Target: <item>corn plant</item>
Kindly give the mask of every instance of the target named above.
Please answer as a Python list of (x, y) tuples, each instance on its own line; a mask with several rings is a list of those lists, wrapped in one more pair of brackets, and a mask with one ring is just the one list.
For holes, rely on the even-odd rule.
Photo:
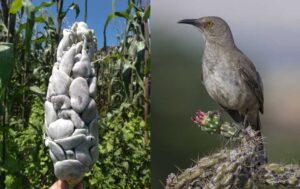
[[(149, 139), (150, 135), (150, 131), (148, 119), (150, 115), (149, 110), (150, 68), (150, 37), (148, 29), (148, 22), (150, 14), (150, 7), (147, 3), (143, 4), (139, 2), (128, 1), (128, 7), (125, 11), (111, 13), (107, 18), (104, 28), (103, 34), (104, 38), (104, 47), (99, 51), (95, 57), (96, 70), (98, 77), (98, 95), (97, 104), (99, 104), (101, 117), (99, 125), (100, 141), (100, 160), (96, 164), (88, 178), (89, 187), (94, 188), (100, 181), (102, 188), (145, 188), (149, 187), (150, 181), (150, 144)], [(106, 44), (106, 30), (109, 24), (114, 18), (125, 19), (126, 25), (119, 46), (109, 47)], [(104, 178), (99, 180), (98, 178)]]
[[(28, 0), (17, 0), (11, 1), (1, 0), (0, 19), (0, 41), (8, 43), (13, 51), (13, 61), (1, 58), (1, 70), (5, 73), (0, 76), (2, 85), (0, 86), (1, 96), (0, 101), (1, 141), (0, 148), (1, 154), (0, 163), (0, 188), (29, 188), (33, 187), (42, 188), (48, 188), (55, 178), (51, 169), (51, 163), (45, 148), (42, 144), (42, 135), (43, 115), (42, 100), (45, 96), (45, 91), (51, 71), (51, 62), (55, 62), (55, 51), (57, 47), (56, 39), (62, 34), (56, 32), (56, 26), (54, 22), (54, 18), (47, 12), (47, 8), (53, 6), (59, 2), (53, 1), (45, 1), (35, 6)], [(65, 16), (68, 10), (76, 8), (72, 3), (68, 9), (60, 12)], [(1, 43), (0, 48), (4, 48)]]

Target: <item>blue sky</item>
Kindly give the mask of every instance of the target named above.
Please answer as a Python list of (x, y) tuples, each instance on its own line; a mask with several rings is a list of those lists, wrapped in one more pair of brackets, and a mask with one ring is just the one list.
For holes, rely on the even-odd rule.
[[(88, 12), (87, 23), (89, 27), (95, 31), (98, 43), (98, 49), (103, 47), (103, 30), (106, 19), (108, 15), (112, 12), (113, 8), (113, 1), (114, 3), (114, 11), (124, 11), (127, 7), (127, 0), (88, 0)], [(114, 19), (109, 25), (107, 29), (107, 46), (114, 45), (118, 45), (117, 35), (122, 34), (122, 31), (124, 31), (125, 23), (125, 19)], [(64, 10), (73, 2), (77, 3), (80, 8), (80, 13), (77, 19), (75, 20), (75, 11), (69, 11), (63, 22), (63, 27), (68, 27), (72, 25), (74, 21), (83, 21), (84, 19), (84, 0), (64, 0)], [(50, 14), (56, 18), (57, 13), (56, 12), (56, 5), (49, 8)], [(34, 1), (32, 2), (36, 5), (43, 1), (42, 0)]]

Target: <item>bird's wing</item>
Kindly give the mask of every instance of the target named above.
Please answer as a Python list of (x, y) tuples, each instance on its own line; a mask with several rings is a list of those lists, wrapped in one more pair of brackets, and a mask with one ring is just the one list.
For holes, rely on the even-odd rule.
[(203, 65), (202, 63), (201, 67), (200, 80), (202, 84), (204, 84), (203, 81)]
[(239, 62), (240, 61), (239, 65), (238, 70), (245, 82), (251, 90), (256, 97), (258, 101), (259, 105), (259, 109), (262, 114), (264, 110), (263, 103), (264, 103), (263, 90), (263, 86), (261, 78), (259, 74), (256, 70), (253, 64), (249, 58), (247, 58), (243, 53), (243, 56), (240, 56)]
[(225, 107), (220, 104), (219, 104), (230, 116), (234, 121), (240, 123), (244, 120), (244, 116), (240, 114), (238, 110), (231, 110)]

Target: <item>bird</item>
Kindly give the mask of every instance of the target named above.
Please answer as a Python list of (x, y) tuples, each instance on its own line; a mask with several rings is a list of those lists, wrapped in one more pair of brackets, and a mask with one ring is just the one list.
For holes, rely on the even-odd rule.
[(202, 32), (205, 44), (202, 60), (202, 73), (201, 80), (210, 97), (222, 107), (230, 116), (235, 122), (239, 123), (246, 128), (250, 125), (252, 129), (261, 133), (260, 113), (263, 114), (264, 108), (263, 84), (260, 75), (251, 60), (236, 46), (230, 27), (224, 19), (216, 16), (209, 16), (196, 19), (183, 19), (177, 23), (193, 25)]

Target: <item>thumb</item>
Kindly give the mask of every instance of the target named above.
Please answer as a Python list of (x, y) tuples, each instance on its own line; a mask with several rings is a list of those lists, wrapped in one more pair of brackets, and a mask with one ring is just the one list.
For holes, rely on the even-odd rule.
[(59, 180), (55, 182), (49, 189), (68, 189), (68, 185), (65, 181)]

